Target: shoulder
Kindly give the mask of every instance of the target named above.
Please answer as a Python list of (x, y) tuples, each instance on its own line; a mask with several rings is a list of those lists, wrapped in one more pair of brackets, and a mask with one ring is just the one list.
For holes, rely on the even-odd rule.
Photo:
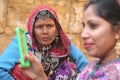
[(109, 63), (106, 63), (108, 64), (104, 67), (106, 68), (107, 68), (107, 69), (111, 67), (113, 70), (113, 68), (120, 69), (120, 59), (119, 58)]
[(86, 67), (84, 67), (81, 71), (81, 73), (87, 73), (88, 74), (92, 72), (93, 68), (98, 62), (100, 60), (97, 59), (95, 60), (94, 60), (87, 64)]
[(120, 72), (120, 59), (117, 59), (117, 60), (111, 63), (106, 66), (106, 69), (112, 69), (112, 71), (117, 70)]
[[(115, 78), (113, 79), (117, 80), (120, 79), (120, 59), (118, 60), (117, 60), (111, 63), (106, 65), (105, 67), (101, 68), (101, 70), (103, 70), (105, 74), (106, 78), (111, 79)], [(112, 76), (111, 77), (111, 75), (112, 75)]]
[(93, 71), (93, 67), (97, 64), (98, 60), (97, 59), (93, 61), (92, 61), (85, 66), (81, 71), (82, 72), (78, 74), (81, 75), (82, 75), (86, 74), (86, 75), (92, 72)]
[(76, 51), (74, 52), (80, 51), (73, 42), (71, 42), (70, 47), (70, 51), (72, 52)]
[(74, 43), (72, 41), (70, 44), (70, 47), (76, 47)]
[(93, 68), (96, 64), (98, 61), (99, 60), (95, 60), (93, 61), (92, 61), (85, 67), (80, 71), (82, 72), (78, 74), (76, 80), (85, 80), (90, 73), (92, 73), (93, 69)]
[[(16, 48), (17, 50), (18, 44), (17, 37), (16, 36), (14, 37), (13, 38), (10, 43), (6, 48), (4, 51), (4, 52), (9, 51), (7, 52), (14, 51)], [(13, 49), (14, 49), (14, 50), (13, 51)]]
[[(116, 80), (120, 79), (119, 75), (120, 77), (120, 58), (119, 60), (115, 60), (110, 62), (106, 64), (98, 64), (98, 61), (100, 60), (97, 60), (93, 61), (86, 66), (81, 72), (78, 76), (78, 80), (79, 79), (83, 78), (82, 79), (89, 77), (87, 76), (93, 73), (91, 72), (95, 72), (95, 74), (93, 75), (98, 76), (100, 77), (98, 77), (100, 80), (101, 77), (97, 74), (98, 72), (102, 74), (102, 77), (103, 75), (105, 79), (107, 79), (114, 80), (112, 79)], [(96, 69), (95, 67), (96, 65)]]

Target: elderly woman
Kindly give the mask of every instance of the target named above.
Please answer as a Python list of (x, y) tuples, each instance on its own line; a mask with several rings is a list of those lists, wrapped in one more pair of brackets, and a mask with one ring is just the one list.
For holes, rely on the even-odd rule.
[[(79, 71), (88, 63), (87, 60), (82, 52), (79, 51), (76, 47), (68, 38), (63, 31), (60, 24), (59, 23), (58, 18), (54, 10), (51, 8), (47, 6), (37, 6), (39, 7), (35, 8), (28, 19), (27, 25), (28, 31), (28, 33), (26, 33), (27, 41), (30, 53), (31, 53), (36, 56), (36, 57), (42, 65), (44, 71), (46, 76), (51, 80), (58, 79), (56, 78), (65, 79), (74, 79), (76, 75), (76, 71), (81, 72)], [(8, 47), (3, 53), (0, 57), (0, 79), (3, 80), (11, 80), (16, 79), (25, 80), (29, 80), (29, 78), (25, 76), (21, 76), (23, 75), (23, 71), (22, 70), (18, 68), (18, 61), (20, 56), (19, 55), (18, 45), (17, 38), (14, 38), (10, 45)], [(76, 67), (75, 62), (77, 65), (77, 71), (76, 68)], [(39, 65), (34, 65), (37, 66)]]

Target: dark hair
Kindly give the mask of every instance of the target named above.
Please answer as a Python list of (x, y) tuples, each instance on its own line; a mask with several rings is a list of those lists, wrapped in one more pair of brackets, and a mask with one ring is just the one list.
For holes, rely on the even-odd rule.
[(49, 18), (55, 19), (55, 16), (47, 10), (42, 10), (38, 12), (36, 16), (37, 19), (45, 19), (51, 17)]
[(89, 6), (94, 5), (94, 10), (95, 8), (94, 12), (95, 11), (97, 15), (101, 17), (112, 24), (113, 25), (118, 25), (116, 24), (120, 23), (120, 5), (118, 1), (119, 0), (90, 0), (85, 4), (84, 9), (85, 11)]

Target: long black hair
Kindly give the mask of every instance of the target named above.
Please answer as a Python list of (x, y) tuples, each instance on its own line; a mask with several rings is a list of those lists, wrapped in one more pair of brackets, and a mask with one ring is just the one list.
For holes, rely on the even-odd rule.
[(84, 10), (86, 10), (89, 6), (94, 5), (94, 9), (96, 10), (94, 10), (96, 14), (100, 17), (101, 17), (105, 20), (109, 22), (113, 25), (117, 25), (119, 23), (120, 25), (120, 5), (118, 0), (89, 0), (84, 6)]

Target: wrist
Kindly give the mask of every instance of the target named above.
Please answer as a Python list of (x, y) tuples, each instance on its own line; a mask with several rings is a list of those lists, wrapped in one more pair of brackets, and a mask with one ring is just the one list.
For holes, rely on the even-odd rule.
[(31, 80), (48, 80), (48, 78), (45, 73), (41, 73), (43, 74), (36, 76), (37, 77)]

